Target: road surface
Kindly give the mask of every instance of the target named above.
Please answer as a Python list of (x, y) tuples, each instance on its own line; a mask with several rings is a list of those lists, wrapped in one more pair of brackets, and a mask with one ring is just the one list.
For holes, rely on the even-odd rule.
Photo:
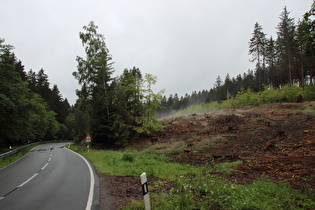
[(61, 210), (63, 209), (70, 210), (99, 209), (99, 204), (98, 179), (94, 172), (94, 170), (87, 160), (78, 154), (64, 147), (67, 143), (55, 143), (51, 144), (47, 144), (36, 147), (23, 158), (9, 166), (0, 170), (0, 209), (6, 209), (10, 210), (21, 209), (25, 210), (46, 209), (44, 210), (55, 209)]

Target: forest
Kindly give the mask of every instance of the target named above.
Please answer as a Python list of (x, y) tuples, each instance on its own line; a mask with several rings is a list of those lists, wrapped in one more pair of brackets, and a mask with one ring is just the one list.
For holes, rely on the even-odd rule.
[(62, 98), (57, 85), (53, 85), (51, 89), (48, 77), (45, 73), (44, 69), (40, 69), (37, 73), (32, 70), (26, 72), (21, 61), (17, 59), (13, 52), (13, 46), (4, 43), (4, 39), (0, 39), (0, 108), (0, 148), (7, 148), (13, 146), (21, 145), (32, 142), (44, 141), (58, 139), (66, 139), (70, 138), (69, 131), (67, 125), (66, 118), (72, 110), (67, 100)]
[[(114, 71), (112, 57), (106, 45), (104, 36), (97, 32), (98, 27), (91, 21), (79, 34), (85, 53), (85, 57), (77, 57), (77, 71), (73, 72), (74, 77), (80, 85), (80, 89), (76, 91), (78, 98), (74, 105), (70, 106), (67, 99), (62, 97), (57, 85), (50, 85), (48, 77), (43, 68), (36, 72), (32, 70), (25, 71), (22, 61), (18, 60), (13, 51), (13, 46), (5, 43), (4, 39), (0, 39), (0, 125), (0, 148), (25, 144), (30, 142), (59, 139), (72, 139), (78, 143), (82, 143), (87, 134), (91, 135), (93, 144), (109, 146), (124, 146), (129, 142), (142, 136), (151, 136), (162, 129), (162, 124), (157, 120), (159, 116), (194, 105), (211, 102), (221, 103), (228, 99), (232, 99), (243, 93), (253, 92), (257, 93), (266, 90), (276, 90), (288, 86), (305, 88), (314, 86), (315, 66), (315, 2), (297, 23), (285, 7), (280, 15), (280, 20), (276, 28), (278, 37), (269, 37), (263, 31), (263, 26), (256, 21), (249, 44), (249, 51), (250, 61), (254, 63), (256, 67), (232, 78), (228, 73), (223, 81), (219, 75), (213, 87), (208, 90), (196, 91), (181, 97), (175, 94), (168, 97), (163, 96), (163, 92), (154, 93), (152, 87), (157, 83), (157, 77), (150, 74), (144, 74), (136, 67), (125, 69), (120, 76), (113, 77)], [(307, 98), (314, 101), (315, 98)]]

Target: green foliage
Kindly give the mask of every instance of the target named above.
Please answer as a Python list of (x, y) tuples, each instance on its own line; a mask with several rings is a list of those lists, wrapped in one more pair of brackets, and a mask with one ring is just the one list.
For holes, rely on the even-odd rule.
[[(77, 91), (79, 98), (75, 107), (75, 115), (73, 132), (75, 140), (80, 142), (89, 131), (91, 133), (94, 143), (101, 143), (110, 146), (116, 145), (120, 146), (124, 146), (134, 139), (142, 135), (151, 135), (162, 129), (161, 123), (157, 120), (155, 110), (160, 107), (158, 100), (161, 98), (160, 93), (156, 94), (152, 92), (152, 87), (157, 81), (156, 77), (150, 74), (146, 74), (143, 81), (141, 71), (137, 68), (133, 68), (129, 70), (125, 69), (122, 75), (112, 79), (113, 70), (111, 61), (112, 59), (106, 46), (104, 35), (97, 33), (97, 27), (92, 20), (89, 25), (83, 27), (84, 31), (80, 33), (80, 38), (85, 49), (86, 58), (77, 57), (78, 67), (78, 71), (73, 73), (74, 77), (78, 80), (82, 90)], [(86, 118), (85, 122), (82, 122), (82, 118)]]
[(144, 97), (141, 91), (142, 81), (142, 77), (141, 73), (139, 69), (134, 67), (134, 68), (129, 70), (125, 69), (122, 75), (114, 80), (113, 84), (115, 92), (116, 92), (114, 101), (115, 105), (114, 116), (115, 119), (113, 131), (116, 144), (123, 146), (127, 144), (129, 139), (134, 139), (138, 137), (140, 132), (135, 132), (143, 126), (138, 119), (142, 117), (143, 111), (143, 104), (141, 100)]
[(282, 89), (281, 87), (280, 95), (281, 93), (281, 100), (285, 102), (295, 102), (297, 98), (301, 93), (302, 96), (302, 89), (301, 87), (285, 85)]
[(260, 93), (260, 94), (262, 101), (263, 104), (267, 104), (272, 103), (281, 102), (281, 99), (283, 94), (281, 92), (274, 88), (270, 88), (266, 86), (265, 85), (264, 89), (265, 90)]
[(315, 100), (315, 85), (313, 84), (309, 85), (306, 85), (304, 88), (304, 99), (308, 101), (310, 101)]
[(145, 134), (150, 135), (155, 132), (160, 131), (162, 130), (162, 126), (161, 122), (158, 121), (156, 115), (156, 110), (161, 107), (158, 102), (158, 101), (162, 99), (162, 91), (157, 94), (153, 93), (152, 87), (157, 81), (157, 77), (153, 75), (149, 74), (145, 74), (145, 78), (144, 81), (146, 85), (146, 89), (143, 90), (145, 94), (144, 97), (145, 101), (144, 102), (144, 107), (145, 109), (144, 114), (142, 118), (142, 130)]
[(90, 110), (90, 106), (85, 103), (85, 101), (83, 98), (79, 98), (77, 101), (76, 106), (74, 110), (74, 114), (73, 115), (69, 115), (69, 118), (67, 118), (67, 122), (72, 128), (72, 136), (76, 142), (80, 142), (86, 135), (86, 134), (90, 132), (89, 130), (90, 116), (88, 112)]
[[(42, 140), (55, 138), (60, 130), (61, 126), (57, 120), (56, 122), (56, 113), (51, 110), (43, 98), (38, 94), (32, 91), (28, 88), (29, 82), (28, 84), (24, 69), (20, 61), (18, 62), (12, 51), (13, 47), (9, 45), (4, 45), (4, 40), (0, 39), (0, 104), (1, 108), (0, 115), (0, 125), (1, 123), (0, 132), (0, 147), (4, 146), (24, 144), (29, 141)], [(36, 80), (36, 84), (42, 84), (45, 86), (49, 85), (47, 78), (44, 75), (42, 70), (42, 76), (40, 80)]]
[[(84, 136), (85, 133), (91, 132), (92, 135), (95, 142), (103, 142), (107, 143), (107, 139), (111, 139), (109, 135), (110, 131), (109, 126), (112, 122), (112, 117), (110, 114), (113, 104), (110, 89), (110, 81), (113, 81), (111, 76), (113, 72), (111, 60), (112, 59), (106, 45), (104, 36), (96, 32), (98, 27), (97, 27), (92, 20), (88, 25), (83, 27), (84, 31), (79, 34), (81, 40), (84, 48), (85, 48), (86, 58), (77, 57), (78, 71), (73, 73), (74, 77), (78, 80), (82, 90), (77, 91), (79, 98), (79, 104), (76, 108), (76, 117), (77, 125), (76, 129), (77, 133), (77, 141)], [(89, 123), (80, 123), (79, 120), (83, 117), (87, 118), (84, 120)], [(83, 128), (83, 131), (78, 129)]]

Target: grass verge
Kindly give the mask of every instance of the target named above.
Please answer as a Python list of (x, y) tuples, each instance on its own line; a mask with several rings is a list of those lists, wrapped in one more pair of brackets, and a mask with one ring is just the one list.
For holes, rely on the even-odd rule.
[[(189, 165), (184, 165), (172, 162), (171, 160), (163, 155), (153, 151), (139, 152), (131, 150), (119, 151), (114, 151), (106, 150), (100, 151), (92, 150), (88, 151), (84, 148), (73, 145), (71, 148), (85, 156), (92, 162), (99, 172), (119, 176), (135, 176), (139, 177), (140, 173), (147, 172), (149, 187), (157, 187), (158, 183), (150, 183), (150, 178), (155, 177), (168, 180), (174, 183), (172, 189), (167, 192), (163, 191), (156, 193), (150, 193), (152, 208), (155, 209), (242, 209), (315, 209), (314, 190), (307, 194), (302, 194), (300, 191), (292, 189), (288, 183), (276, 184), (264, 177), (248, 185), (240, 185), (229, 182), (225, 179), (240, 162), (224, 163), (214, 166), (197, 167)], [(134, 201), (123, 209), (143, 209), (143, 201)]]

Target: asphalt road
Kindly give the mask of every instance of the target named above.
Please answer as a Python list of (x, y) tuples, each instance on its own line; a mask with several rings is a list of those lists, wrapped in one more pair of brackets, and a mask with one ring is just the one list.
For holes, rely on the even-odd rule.
[(87, 160), (78, 154), (71, 151), (64, 147), (67, 143), (54, 143), (39, 146), (35, 148), (20, 160), (9, 166), (0, 170), (0, 209), (9, 210), (31, 210), (42, 209), (46, 210), (53, 209), (63, 210), (98, 209), (99, 205), (98, 179), (92, 167)]

